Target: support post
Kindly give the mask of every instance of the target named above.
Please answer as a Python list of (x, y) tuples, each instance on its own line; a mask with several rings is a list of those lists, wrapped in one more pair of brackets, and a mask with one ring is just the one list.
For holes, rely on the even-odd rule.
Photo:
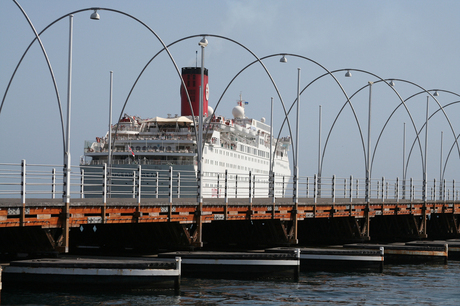
[(102, 219), (102, 223), (105, 224), (106, 222), (106, 218), (107, 200), (107, 186), (108, 178), (107, 180), (108, 174), (107, 169), (107, 165), (108, 164), (104, 163), (103, 168), (103, 205), (101, 213)]
[(172, 204), (173, 198), (173, 170), (171, 166), (169, 168), (169, 206), (168, 212), (169, 218), (169, 222), (172, 222), (172, 216), (173, 202)]
[(224, 179), (225, 185), (224, 189), (225, 195), (225, 206), (224, 210), (225, 220), (227, 220), (228, 214), (228, 171), (226, 168), (225, 173), (225, 181)]
[(137, 176), (136, 171), (133, 171), (133, 178), (132, 193), (132, 198), (135, 199), (136, 197), (136, 183), (137, 179), (136, 178)]
[(217, 198), (221, 197), (220, 196), (219, 192), (220, 190), (220, 175), (218, 172), (217, 177), (217, 192), (216, 190)]
[(332, 186), (331, 191), (332, 201), (334, 205), (335, 203), (335, 191), (336, 177), (337, 176), (333, 175), (332, 180)]
[(142, 177), (142, 170), (141, 165), (138, 165), (138, 175), (137, 186), (137, 190), (138, 206), (140, 212), (141, 195), (141, 191)]
[(21, 163), (21, 193), (22, 205), (20, 219), (20, 225), (21, 227), (25, 225), (25, 213), (26, 207), (25, 209), (26, 195), (26, 161), (23, 159)]
[(157, 170), (156, 175), (156, 181), (155, 179), (156, 187), (156, 198), (160, 197), (159, 196), (159, 173)]
[(354, 176), (350, 175), (349, 188), (349, 193), (350, 203), (352, 202), (353, 198), (353, 177)]
[[(56, 188), (56, 170), (54, 167), (52, 170), (52, 179), (51, 194), (51, 198), (53, 199), (55, 198)], [(83, 169), (82, 171), (84, 171)]]
[(181, 177), (180, 172), (177, 172), (177, 198), (180, 198), (181, 184)]
[[(83, 199), (84, 197), (84, 191), (85, 177), (85, 173), (84, 169), (81, 169), (80, 186), (80, 198)], [(54, 197), (54, 192), (53, 194), (53, 199)]]
[(317, 202), (318, 192), (317, 194), (318, 184), (318, 177), (316, 173), (314, 176), (314, 201), (315, 205)]

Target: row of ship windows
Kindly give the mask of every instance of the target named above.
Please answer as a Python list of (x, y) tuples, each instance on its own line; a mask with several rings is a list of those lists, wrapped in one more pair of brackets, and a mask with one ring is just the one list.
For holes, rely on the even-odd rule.
[[(252, 171), (258, 173), (268, 173), (268, 171), (265, 171), (252, 168), (245, 166), (238, 165), (229, 163), (222, 162), (206, 159), (205, 162), (207, 164), (219, 166), (228, 168), (229, 169), (235, 169), (248, 171)], [(259, 161), (259, 163), (262, 163), (266, 165), (270, 164), (266, 161)], [(250, 158), (251, 159), (254, 161), (254, 159)]]
[[(257, 155), (261, 157), (269, 158), (270, 156), (269, 152), (266, 152), (261, 150), (255, 149), (251, 149), (254, 151), (252, 152), (250, 147), (241, 146), (244, 147), (248, 150), (240, 150), (243, 152), (252, 153), (255, 155)], [(215, 153), (232, 157), (241, 158), (239, 154), (230, 152), (228, 151), (225, 152), (224, 150), (214, 149)], [(213, 149), (211, 146), (208, 150), (213, 151)], [(205, 148), (205, 155), (207, 152), (207, 148)]]

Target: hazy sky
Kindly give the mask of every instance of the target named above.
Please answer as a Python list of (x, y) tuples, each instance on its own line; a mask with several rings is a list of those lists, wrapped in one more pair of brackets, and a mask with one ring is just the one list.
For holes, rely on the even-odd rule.
[[(300, 117), (300, 161), (301, 175), (310, 176), (318, 171), (318, 108), (322, 106), (321, 151), (334, 120), (346, 101), (345, 95), (335, 80), (329, 75), (314, 81), (328, 70), (352, 69), (352, 78), (344, 78), (344, 70), (334, 74), (353, 104), (354, 114), (349, 106), (345, 107), (330, 135), (324, 156), (323, 175), (364, 177), (364, 151), (367, 141), (368, 105), (371, 96), (371, 151), (375, 155), (372, 177), (402, 177), (403, 153), (403, 128), (406, 123), (406, 159), (415, 138), (415, 133), (425, 122), (427, 93), (410, 97), (424, 90), (441, 89), (438, 100), (443, 106), (460, 100), (454, 93), (459, 92), (460, 2), (411, 0), (403, 1), (142, 1), (107, 1), (17, 0), (39, 32), (53, 21), (71, 12), (93, 7), (107, 8), (131, 15), (139, 21), (117, 12), (100, 10), (100, 21), (90, 20), (91, 10), (74, 14), (71, 139), (72, 164), (78, 165), (85, 141), (106, 135), (108, 125), (109, 73), (114, 72), (113, 110), (114, 118), (118, 117), (134, 82), (146, 64), (162, 47), (161, 43), (140, 21), (152, 29), (166, 45), (189, 36), (210, 34), (227, 38), (208, 37), (209, 44), (205, 51), (205, 65), (209, 70), (210, 104), (214, 107), (229, 82), (238, 72), (255, 59), (248, 49), (260, 58), (274, 54), (287, 53), (304, 57), (289, 56), (286, 64), (279, 63), (280, 56), (268, 57), (264, 62), (278, 88), (285, 105), (289, 107), (296, 98), (297, 82), (297, 68), (301, 68), (301, 88), (313, 82), (301, 96)], [(24, 59), (11, 85), (0, 115), (0, 163), (19, 163), (24, 158), (30, 163), (63, 164), (63, 138), (58, 103), (46, 62), (38, 44), (34, 44)], [(180, 113), (179, 81), (175, 68), (168, 56), (162, 52), (146, 69), (129, 99), (125, 112), (145, 118)], [(255, 64), (238, 76), (223, 97), (216, 113), (229, 117), (240, 93), (248, 103), (246, 115), (257, 119), (270, 117), (270, 98), (275, 98), (275, 131), (280, 128), (285, 113), (271, 81), (261, 66)], [(2, 98), (15, 68), (34, 35), (24, 16), (13, 1), (1, 0), (0, 6), (0, 91)], [(440, 111), (429, 122), (428, 145), (428, 178), (439, 177), (441, 152), (445, 162), (460, 130), (460, 105), (454, 104), (444, 109), (452, 125)], [(52, 25), (41, 37), (56, 76), (64, 121), (66, 116), (69, 21), (67, 17)], [(170, 51), (178, 67), (199, 65), (199, 36), (172, 45)], [(415, 146), (409, 161), (408, 176), (422, 177), (421, 149), (424, 145), (424, 130), (421, 144)], [(450, 155), (445, 178), (458, 179), (460, 163), (458, 151), (455, 147)], [(370, 81), (375, 82), (380, 79), (397, 79), (411, 82), (395, 81), (398, 95), (385, 83), (377, 82), (372, 87), (372, 96), (367, 87), (352, 96)], [(440, 107), (431, 97), (429, 107), (430, 115)], [(375, 145), (385, 123), (396, 108), (380, 139), (376, 151)], [(295, 137), (295, 113), (290, 116), (292, 133)], [(401, 100), (407, 99), (407, 109), (399, 106)], [(290, 135), (285, 126), (280, 135)], [(357, 120), (362, 133), (361, 141)], [(441, 131), (444, 136), (441, 148)]]

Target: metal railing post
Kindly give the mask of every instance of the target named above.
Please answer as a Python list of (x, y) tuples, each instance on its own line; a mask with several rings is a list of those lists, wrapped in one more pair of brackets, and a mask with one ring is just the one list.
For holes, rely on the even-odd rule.
[(226, 168), (225, 172), (224, 185), (225, 183), (224, 190), (225, 204), (224, 219), (227, 220), (228, 214), (228, 171)]
[(442, 201), (445, 201), (446, 197), (446, 179), (443, 179), (443, 188), (442, 188), (443, 190)]
[(314, 201), (315, 205), (317, 202), (318, 192), (317, 194), (318, 182), (318, 178), (317, 174), (314, 174)]
[(410, 201), (412, 202), (414, 198), (414, 189), (413, 178), (410, 178)]
[(228, 203), (228, 171), (226, 168), (225, 173), (225, 185), (224, 189), (225, 195), (225, 203)]
[(307, 177), (306, 180), (306, 198), (309, 198), (309, 177)]
[(181, 182), (181, 177), (180, 172), (177, 172), (177, 198), (180, 198)]
[(138, 189), (137, 187), (138, 193), (138, 205), (140, 205), (141, 201), (141, 192), (142, 176), (142, 170), (141, 165), (138, 165)]
[(103, 176), (102, 189), (103, 199), (103, 203), (106, 203), (107, 199), (107, 165), (108, 164), (104, 163), (103, 168)]
[(221, 197), (220, 196), (219, 192), (220, 190), (220, 176), (218, 172), (217, 177), (217, 198)]
[[(55, 198), (56, 188), (56, 170), (54, 167), (52, 170), (52, 182), (51, 191), (52, 195), (51, 193), (51, 198), (53, 199)], [(83, 191), (81, 191), (81, 194), (83, 194)], [(82, 171), (84, 171), (83, 169)]]
[(252, 204), (252, 192), (251, 194), (252, 188), (251, 190), (252, 184), (252, 175), (250, 170), (249, 172), (248, 191), (249, 199), (249, 203)]
[(385, 196), (385, 177), (382, 177), (381, 184), (381, 196), (382, 202), (384, 202)]
[(359, 179), (356, 179), (356, 194), (355, 198), (357, 198), (358, 200), (359, 196)]
[(173, 191), (173, 173), (171, 165), (169, 168), (169, 189), (168, 187), (169, 192), (168, 197), (169, 195), (169, 202), (172, 203)]
[(26, 199), (26, 161), (24, 158), (21, 163), (21, 197), (22, 203), (24, 206)]
[(235, 177), (235, 198), (237, 198), (238, 192), (237, 193), (238, 187), (238, 174), (236, 174)]
[(133, 178), (132, 193), (132, 198), (134, 198), (135, 200), (136, 196), (136, 186), (137, 178), (136, 180), (137, 176), (136, 171), (133, 171)]
[(159, 173), (157, 170), (156, 175), (156, 198), (160, 197), (159, 196)]
[(353, 177), (354, 176), (350, 175), (349, 188), (349, 194), (350, 202), (352, 202), (353, 197), (352, 193), (353, 195)]
[(335, 189), (336, 177), (334, 174), (332, 177), (332, 186), (331, 190), (332, 202), (335, 203)]
[(282, 194), (284, 198), (285, 196), (285, 176), (283, 176), (282, 179)]
[(399, 202), (399, 177), (396, 178), (396, 182), (395, 191), (396, 201)]
[[(85, 181), (84, 176), (85, 178), (85, 173), (84, 169), (81, 169), (80, 187), (80, 198), (84, 198), (84, 187)], [(53, 193), (53, 199), (54, 197), (54, 191)], [(54, 172), (55, 174), (55, 171)]]

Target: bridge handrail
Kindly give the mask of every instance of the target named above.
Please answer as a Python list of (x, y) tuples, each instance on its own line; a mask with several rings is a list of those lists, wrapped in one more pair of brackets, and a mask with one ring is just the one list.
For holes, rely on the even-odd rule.
[[(107, 172), (104, 176), (101, 166), (93, 166), (83, 165), (71, 167), (72, 171), (70, 176), (71, 196), (82, 198), (86, 197), (103, 198), (105, 193), (106, 197), (149, 198), (196, 198), (197, 190), (197, 179), (194, 171), (176, 170), (171, 165), (169, 169), (148, 169), (139, 164), (137, 168), (128, 168), (115, 165), (107, 168)], [(230, 198), (247, 198), (249, 203), (254, 198), (270, 198), (274, 194), (276, 198), (292, 198), (295, 186), (293, 182), (293, 177), (275, 175), (274, 184), (271, 184), (269, 175), (248, 171), (243, 173), (226, 171), (226, 173), (207, 173), (202, 177), (204, 189), (204, 198), (216, 198), (224, 200)], [(35, 195), (54, 198), (63, 192), (56, 189), (64, 186), (63, 173), (56, 172), (56, 168), (63, 169), (63, 165), (27, 164), (24, 160), (22, 164), (0, 163), (0, 200), (7, 195), (21, 197), (24, 202), (29, 197)], [(320, 177), (314, 176), (299, 176), (299, 198), (331, 198), (334, 202), (336, 198), (349, 198), (350, 202), (358, 199), (362, 201), (365, 194), (365, 179), (352, 177)], [(370, 199), (390, 200), (423, 200), (423, 180), (409, 179), (387, 179), (383, 177), (370, 179), (369, 188)], [(454, 181), (448, 182), (444, 179), (441, 183), (433, 179), (427, 183), (426, 200), (442, 201), (459, 200), (459, 190)]]

